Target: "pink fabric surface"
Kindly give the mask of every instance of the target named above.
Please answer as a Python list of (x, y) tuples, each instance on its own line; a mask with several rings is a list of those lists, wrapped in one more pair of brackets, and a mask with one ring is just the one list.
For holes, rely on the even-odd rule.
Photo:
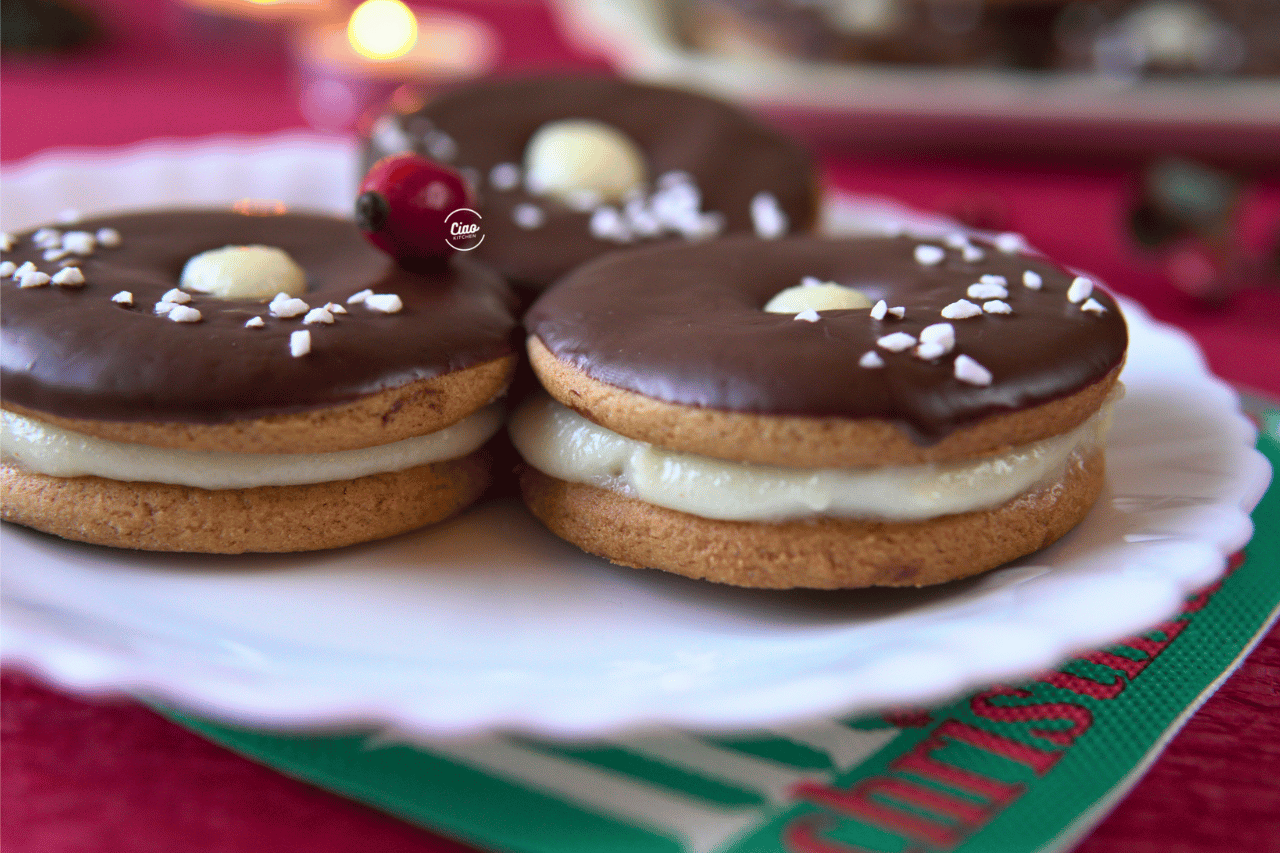
[[(136, 703), (90, 701), (59, 695), (20, 673), (3, 677), (0, 844), (7, 853), (78, 853), (82, 851), (265, 851), (458, 851), (469, 849), (264, 769), (177, 728)], [(150, 138), (274, 132), (303, 126), (292, 68), (280, 39), (267, 34), (243, 48), (213, 38), (189, 16), (164, 0), (97, 0), (112, 38), (82, 56), (4, 61), (0, 74), (0, 158), (7, 164), (51, 148), (121, 145)], [(1226, 308), (1214, 311), (1196, 307), (1165, 284), (1158, 265), (1128, 244), (1121, 226), (1134, 181), (1130, 168), (1112, 165), (873, 157), (828, 151), (821, 158), (832, 185), (893, 198), (920, 208), (948, 212), (980, 208), (1003, 227), (1024, 232), (1033, 244), (1061, 260), (1097, 274), (1115, 289), (1140, 300), (1156, 317), (1184, 328), (1200, 343), (1213, 370), (1233, 381), (1280, 397), (1280, 289), (1243, 291)], [(1280, 633), (1277, 629), (1176, 738), (1145, 778), (1079, 849), (1083, 853), (1207, 851), (1231, 853), (1280, 849), (1280, 671)], [(544, 7), (531, 0), (455, 0), (436, 6), (483, 15), (503, 34), (500, 64), (508, 68), (598, 65), (566, 48)], [(1248, 242), (1259, 246), (1280, 227), (1280, 179), (1254, 185), (1242, 219)]]

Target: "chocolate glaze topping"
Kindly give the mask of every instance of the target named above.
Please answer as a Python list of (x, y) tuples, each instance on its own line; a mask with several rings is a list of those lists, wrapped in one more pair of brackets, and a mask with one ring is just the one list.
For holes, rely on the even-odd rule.
[[(1003, 253), (981, 239), (973, 242), (986, 252), (982, 261), (968, 262), (941, 241), (906, 237), (829, 239), (800, 237), (774, 241), (732, 238), (699, 245), (658, 247), (603, 257), (573, 273), (534, 303), (524, 322), (556, 357), (598, 380), (668, 403), (755, 414), (884, 419), (898, 424), (921, 446), (935, 443), (954, 430), (991, 415), (1030, 407), (1071, 393), (1102, 378), (1122, 362), (1127, 344), (1126, 325), (1113, 299), (1095, 287), (1092, 296), (1108, 310), (1101, 315), (1084, 311), (1065, 296), (1074, 275), (1041, 256)], [(905, 309), (905, 318), (871, 319), (867, 309), (822, 312), (817, 323), (761, 310), (776, 292), (800, 284), (804, 275), (846, 285)], [(945, 320), (940, 309), (962, 298), (982, 274), (1005, 275), (1012, 314)], [(953, 352), (934, 361), (877, 347), (876, 339), (900, 331), (917, 336), (926, 325), (950, 321), (957, 341)], [(975, 359), (994, 375), (990, 386), (970, 385), (953, 377), (953, 360), (961, 353)], [(946, 258), (935, 267), (918, 264), (912, 252), (922, 242), (945, 248)], [(872, 349), (884, 359), (883, 368), (861, 368), (859, 358)], [(1025, 270), (1038, 272), (1044, 281), (1040, 291), (1025, 288), (1022, 277)]]
[[(407, 142), (416, 153), (447, 160), (454, 168), (474, 169), (486, 240), (475, 253), (518, 286), (541, 290), (578, 265), (620, 245), (593, 237), (589, 231), (590, 212), (576, 211), (552, 199), (528, 194), (522, 185), (507, 191), (496, 190), (486, 179), (492, 167), (503, 162), (522, 166), (526, 144), (543, 124), (564, 119), (587, 118), (607, 122), (630, 136), (644, 153), (651, 181), (674, 169), (690, 173), (702, 194), (702, 210), (722, 212), (726, 219), (725, 233), (753, 231), (749, 202), (759, 191), (771, 192), (789, 219), (791, 232), (809, 231), (815, 220), (817, 204), (816, 179), (810, 158), (796, 143), (732, 106), (689, 92), (601, 78), (579, 77), (547, 77), (473, 83), (440, 96), (416, 112), (392, 117), (402, 133), (376, 134), (370, 142), (369, 161), (403, 150)], [(545, 224), (528, 230), (514, 223), (513, 208), (522, 203), (536, 204), (546, 215)], [(442, 131), (452, 142), (457, 154), (446, 159), (432, 142)]]
[[(513, 353), (513, 302), (508, 287), (488, 269), (461, 256), (431, 273), (409, 273), (366, 242), (351, 222), (325, 216), (293, 213), (259, 216), (223, 211), (173, 211), (103, 217), (64, 228), (93, 232), (106, 226), (120, 231), (121, 245), (100, 249), (78, 261), (87, 283), (80, 288), (49, 286), (21, 289), (15, 281), (3, 280), (2, 381), (4, 402), (65, 417), (100, 420), (217, 423), (333, 406), (399, 385), (468, 367)], [(199, 323), (178, 323), (153, 313), (154, 304), (179, 281), (184, 264), (194, 255), (223, 246), (254, 244), (281, 247), (307, 274), (308, 291), (301, 296), (312, 308), (339, 302), (364, 289), (400, 295), (404, 308), (390, 315), (352, 304), (333, 324), (303, 325), (301, 316), (277, 320), (263, 303), (223, 300), (195, 293), (188, 304), (204, 316)], [(60, 265), (46, 261), (27, 233), (3, 257), (19, 265), (28, 260), (52, 275)], [(311, 353), (297, 358), (290, 356), (289, 333), (303, 329), (312, 332)], [(111, 296), (124, 289), (133, 293), (133, 307), (112, 303)], [(266, 327), (247, 330), (245, 321), (262, 316)]]

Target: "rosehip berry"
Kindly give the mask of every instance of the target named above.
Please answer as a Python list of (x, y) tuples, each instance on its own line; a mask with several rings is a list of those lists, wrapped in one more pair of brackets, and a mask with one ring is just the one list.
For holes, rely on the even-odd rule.
[(447, 241), (450, 235), (446, 219), (455, 209), (475, 207), (470, 190), (460, 175), (448, 167), (414, 154), (397, 154), (381, 159), (373, 165), (363, 180), (355, 207), (355, 222), (370, 242), (406, 266), (442, 260), (454, 251)]

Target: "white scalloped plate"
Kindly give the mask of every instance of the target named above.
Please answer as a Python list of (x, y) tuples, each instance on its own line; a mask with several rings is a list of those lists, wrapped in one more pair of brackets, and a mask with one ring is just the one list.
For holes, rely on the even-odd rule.
[[(1053, 547), (973, 580), (927, 590), (825, 593), (748, 591), (614, 567), (555, 539), (514, 502), (489, 502), (446, 524), (364, 547), (292, 556), (210, 557), (137, 553), (78, 545), (5, 524), (2, 556), (4, 657), (74, 691), (137, 693), (221, 720), (263, 727), (376, 726), (413, 739), (502, 727), (546, 735), (583, 736), (658, 724), (705, 728), (751, 727), (809, 717), (933, 702), (972, 686), (1033, 673), (1080, 649), (1130, 635), (1173, 613), (1184, 595), (1218, 577), (1252, 530), (1247, 514), (1265, 490), (1270, 472), (1232, 390), (1210, 375), (1189, 338), (1125, 304), (1133, 339), (1109, 454), (1109, 488), (1083, 524)], [(223, 203), (243, 196), (281, 198), (305, 207), (345, 211), (352, 195), (355, 156), (347, 144), (312, 136), (159, 145), (101, 153), (55, 152), (8, 171), (1, 192), (8, 230), (36, 223), (72, 207), (84, 212), (161, 203)], [(875, 227), (908, 214), (890, 203), (843, 197), (832, 212), (836, 224)]]

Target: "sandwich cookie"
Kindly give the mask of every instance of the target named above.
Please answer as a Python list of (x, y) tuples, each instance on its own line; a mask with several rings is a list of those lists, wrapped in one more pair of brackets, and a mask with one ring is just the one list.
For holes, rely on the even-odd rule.
[(1016, 234), (986, 239), (956, 233), (943, 241), (906, 237), (761, 241), (738, 237), (699, 245), (658, 247), (597, 259), (536, 301), (525, 319), (532, 366), (550, 396), (527, 403), (513, 418), (510, 435), (527, 464), (522, 483), (527, 505), (557, 535), (615, 562), (755, 588), (921, 586), (976, 574), (1047, 545), (1079, 522), (1102, 489), (1108, 400), (1115, 394), (1127, 343), (1126, 327), (1116, 303), (1090, 280), (1026, 251)]
[(127, 548), (221, 553), (295, 551), (335, 547), (392, 535), (448, 517), (476, 499), (491, 479), (484, 443), (501, 425), (499, 404), (515, 365), (513, 299), (498, 275), (462, 256), (409, 270), (367, 244), (352, 222), (269, 205), (240, 205), (238, 210), (179, 210), (114, 216), (7, 237), (3, 265), (3, 518), (70, 539)]

